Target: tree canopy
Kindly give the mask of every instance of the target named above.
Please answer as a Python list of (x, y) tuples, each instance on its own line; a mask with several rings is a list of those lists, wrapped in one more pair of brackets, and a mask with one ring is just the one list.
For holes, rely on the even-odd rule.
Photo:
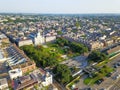
[(60, 64), (56, 65), (57, 66), (53, 69), (53, 73), (57, 74), (56, 75), (57, 80), (62, 83), (66, 83), (70, 82), (71, 74), (71, 72), (69, 68), (67, 68), (69, 67), (63, 64)]
[(23, 46), (20, 48), (24, 50), (24, 51), (29, 57), (35, 61), (37, 65), (40, 65), (44, 67), (51, 66), (53, 66), (57, 64), (59, 62), (56, 60), (60, 59), (60, 58), (59, 54), (55, 53), (50, 51), (49, 48), (45, 48), (41, 46), (39, 46), (35, 47), (31, 45), (26, 45), (28, 46)]
[(71, 42), (64, 38), (57, 38), (56, 43), (61, 46), (69, 46), (72, 51), (72, 52), (76, 52), (80, 54), (85, 53), (83, 52), (88, 52), (88, 48), (82, 44), (74, 42)]
[(89, 57), (88, 55), (89, 60), (96, 62), (100, 62), (108, 59), (107, 55), (98, 51), (92, 51), (89, 55)]

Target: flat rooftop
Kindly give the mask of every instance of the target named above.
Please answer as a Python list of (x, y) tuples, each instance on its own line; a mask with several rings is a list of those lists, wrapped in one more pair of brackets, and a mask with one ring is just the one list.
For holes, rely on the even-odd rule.
[(1, 79), (0, 80), (0, 85), (8, 84), (7, 83), (7, 79), (5, 78)]

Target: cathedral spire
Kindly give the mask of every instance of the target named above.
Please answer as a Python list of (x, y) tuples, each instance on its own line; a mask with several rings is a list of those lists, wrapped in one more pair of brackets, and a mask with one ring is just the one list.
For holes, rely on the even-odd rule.
[(38, 28), (37, 33), (37, 37), (40, 36), (41, 36), (40, 30)]

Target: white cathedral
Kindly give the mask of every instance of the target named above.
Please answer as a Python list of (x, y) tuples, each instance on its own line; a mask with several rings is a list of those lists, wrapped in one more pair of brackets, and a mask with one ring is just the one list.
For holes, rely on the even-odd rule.
[(45, 42), (45, 39), (43, 35), (42, 36), (39, 30), (36, 31), (38, 32), (34, 34), (30, 34), (30, 36), (28, 37), (32, 38), (33, 42), (35, 46), (42, 44), (46, 43)]
[(32, 39), (33, 43), (35, 46), (45, 44), (46, 42), (50, 42), (55, 40), (56, 39), (56, 35), (49, 35), (49, 36), (41, 34), (39, 29), (38, 31), (37, 29), (37, 33), (31, 33), (29, 37)]
[(34, 38), (34, 45), (36, 46), (42, 44), (44, 44), (45, 43), (45, 39), (41, 34), (39, 30)]

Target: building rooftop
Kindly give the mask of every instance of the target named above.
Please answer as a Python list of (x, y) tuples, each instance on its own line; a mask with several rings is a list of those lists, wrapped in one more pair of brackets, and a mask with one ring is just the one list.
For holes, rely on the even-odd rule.
[(9, 73), (11, 75), (13, 75), (17, 73), (21, 73), (23, 71), (20, 69), (13, 69), (15, 70), (10, 70)]
[(0, 39), (7, 38), (5, 34), (0, 34)]
[(1, 79), (0, 80), (0, 85), (8, 84), (7, 83), (7, 79), (5, 78)]
[(23, 76), (18, 79), (19, 80), (14, 80), (15, 85), (14, 88), (16, 90), (20, 90), (31, 86), (37, 83), (37, 81), (35, 77), (34, 79), (34, 75), (30, 74), (32, 75)]

